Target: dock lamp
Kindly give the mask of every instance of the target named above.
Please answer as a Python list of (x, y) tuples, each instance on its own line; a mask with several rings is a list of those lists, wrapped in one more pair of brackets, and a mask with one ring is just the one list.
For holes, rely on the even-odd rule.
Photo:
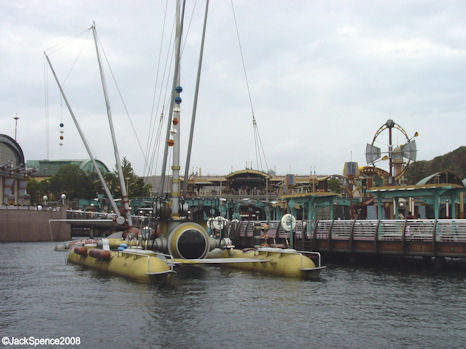
[(66, 197), (66, 194), (62, 193), (61, 195), (62, 205), (64, 206), (65, 201)]
[(44, 205), (47, 205), (47, 201), (48, 199), (47, 195), (44, 195), (42, 199), (43, 199), (43, 201)]

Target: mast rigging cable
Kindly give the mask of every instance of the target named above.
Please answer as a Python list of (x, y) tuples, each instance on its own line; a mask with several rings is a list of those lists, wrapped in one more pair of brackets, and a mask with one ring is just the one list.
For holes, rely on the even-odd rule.
[(233, 3), (233, 0), (230, 0), (231, 4), (232, 10), (236, 31), (238, 42), (242, 63), (243, 70), (245, 78), (250, 105), (252, 116), (253, 127), (254, 133), (255, 151), (256, 155), (256, 161), (258, 169), (262, 169), (262, 164), (261, 155), (263, 156), (265, 165), (266, 167), (266, 171), (268, 171), (268, 165), (266, 159), (265, 153), (263, 148), (256, 121), (253, 106), (249, 84), (246, 70), (244, 57), (241, 42), (237, 23), (236, 16)]

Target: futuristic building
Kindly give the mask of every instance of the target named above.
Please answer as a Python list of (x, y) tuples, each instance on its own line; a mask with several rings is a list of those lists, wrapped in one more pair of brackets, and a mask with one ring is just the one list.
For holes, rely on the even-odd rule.
[(26, 188), (29, 176), (31, 172), (26, 166), (23, 151), (17, 142), (12, 138), (6, 135), (0, 134), (0, 205), (25, 205), (29, 204), (29, 198), (26, 193)]

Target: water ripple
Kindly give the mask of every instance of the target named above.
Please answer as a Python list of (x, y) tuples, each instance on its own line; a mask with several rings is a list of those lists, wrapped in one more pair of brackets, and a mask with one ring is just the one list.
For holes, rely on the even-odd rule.
[(77, 266), (64, 264), (64, 253), (53, 252), (54, 243), (0, 243), (0, 293), (2, 297), (0, 304), (0, 333), (4, 336), (34, 336), (39, 337), (80, 336), (84, 347), (214, 348), (315, 347), (333, 348), (386, 347), (462, 347), (466, 341), (466, 290), (465, 275), (461, 273), (443, 273), (428, 271), (403, 271), (386, 269), (345, 267), (330, 265), (319, 282), (286, 279), (215, 267), (193, 267), (182, 269), (168, 281), (155, 284), (139, 284), (120, 277), (107, 275)]

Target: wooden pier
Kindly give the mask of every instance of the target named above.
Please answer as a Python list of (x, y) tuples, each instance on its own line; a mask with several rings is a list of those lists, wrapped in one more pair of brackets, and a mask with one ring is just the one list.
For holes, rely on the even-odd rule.
[[(315, 222), (309, 221), (298, 221), (293, 236), (293, 241), (291, 245), (290, 233), (283, 231), (278, 221), (262, 222), (261, 237), (261, 243), (265, 245), (280, 244), (287, 246), (293, 246), (295, 249), (331, 253), (387, 255), (402, 256), (418, 256), (441, 257), (466, 258), (466, 219), (425, 219), (423, 220), (320, 220)], [(254, 222), (239, 222), (231, 225), (229, 232), (234, 244), (240, 247), (253, 247)]]
[[(254, 227), (260, 226), (260, 244), (272, 246), (274, 244), (301, 250), (335, 254), (413, 256), (439, 257), (466, 258), (466, 219), (418, 219), (414, 220), (320, 220), (314, 221), (298, 220), (295, 228), (292, 234), (283, 230), (279, 221), (262, 221), (259, 226), (253, 221), (232, 221), (222, 232), (222, 236), (229, 236), (237, 247), (242, 248), (252, 247), (257, 244), (257, 234), (254, 242)], [(88, 235), (99, 236), (104, 231), (108, 232), (117, 227), (112, 214), (105, 214), (94, 212), (68, 211), (66, 220), (56, 220), (68, 222), (75, 235), (82, 228), (81, 235)], [(147, 217), (141, 216), (134, 216), (138, 226), (146, 224)]]

